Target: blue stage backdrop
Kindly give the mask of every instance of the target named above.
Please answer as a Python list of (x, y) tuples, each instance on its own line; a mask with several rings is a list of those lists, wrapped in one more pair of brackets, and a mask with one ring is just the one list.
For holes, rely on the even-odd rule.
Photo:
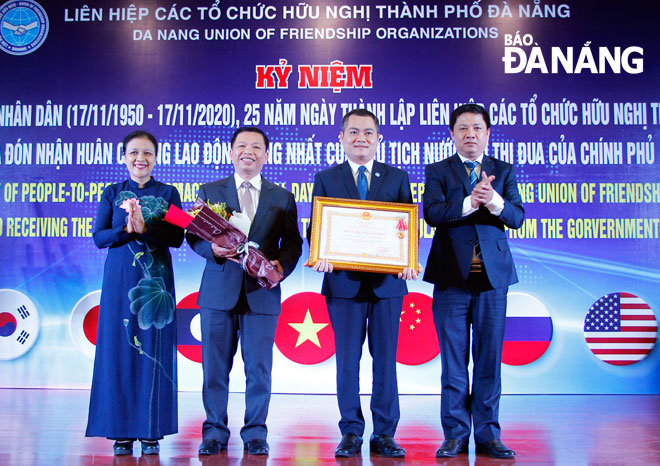
[[(491, 112), (493, 125), (488, 154), (515, 164), (527, 216), (523, 229), (508, 232), (521, 282), (511, 288), (503, 371), (504, 393), (660, 393), (660, 351), (656, 346), (660, 272), (658, 267), (660, 184), (656, 149), (660, 116), (659, 4), (645, 1), (559, 0), (410, 1), (366, 0), (156, 1), (152, 0), (81, 1), (11, 0), (0, 5), (0, 165), (0, 387), (88, 387), (91, 379), (98, 299), (106, 251), (96, 249), (90, 235), (103, 186), (128, 177), (120, 156), (122, 136), (139, 126), (153, 132), (160, 140), (160, 155), (154, 178), (177, 186), (186, 208), (195, 200), (199, 184), (230, 175), (229, 137), (241, 124), (263, 127), (273, 143), (264, 176), (296, 194), (301, 233), (307, 230), (314, 173), (345, 160), (338, 138), (342, 114), (355, 107), (367, 107), (379, 117), (383, 136), (377, 159), (408, 171), (415, 202), (422, 204), (425, 166), (454, 154), (447, 123), (450, 112), (460, 103), (479, 102)], [(298, 267), (282, 286), (284, 303), (275, 345), (274, 392), (334, 393), (334, 347), (318, 275), (302, 266), (309, 252), (306, 245)], [(441, 369), (430, 309), (432, 286), (414, 281), (402, 312), (398, 378), (402, 393), (439, 393)], [(179, 383), (183, 390), (200, 390), (199, 319), (194, 301), (204, 263), (186, 244), (173, 253), (178, 307)], [(420, 263), (425, 265), (433, 232), (420, 215)], [(370, 360), (365, 350), (362, 390), (370, 392)], [(244, 389), (239, 363), (231, 389)]]

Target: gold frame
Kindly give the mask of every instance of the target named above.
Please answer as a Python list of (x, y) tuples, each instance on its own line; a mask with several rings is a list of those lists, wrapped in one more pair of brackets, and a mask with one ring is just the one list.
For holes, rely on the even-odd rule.
[[(418, 264), (419, 242), (419, 229), (418, 204), (385, 202), (325, 197), (315, 197), (313, 207), (313, 213), (311, 221), (311, 229), (309, 241), (310, 245), (310, 256), (308, 265), (312, 266), (320, 260), (320, 238), (322, 229), (327, 226), (321, 224), (322, 215), (324, 207), (336, 207), (348, 209), (364, 209), (391, 212), (405, 213), (408, 218), (408, 243), (406, 248), (408, 252), (408, 262), (407, 267), (417, 270)], [(389, 273), (399, 274), (405, 267), (398, 265), (386, 265), (378, 263), (330, 260), (334, 269), (366, 272)]]

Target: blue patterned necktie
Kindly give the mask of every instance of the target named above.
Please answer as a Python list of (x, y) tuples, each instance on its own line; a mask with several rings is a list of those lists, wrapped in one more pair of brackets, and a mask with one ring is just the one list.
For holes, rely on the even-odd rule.
[(366, 166), (360, 166), (358, 170), (357, 183), (357, 187), (359, 194), (361, 200), (365, 200), (367, 197), (368, 188), (368, 184), (365, 172), (366, 172)]
[(470, 176), (471, 190), (476, 186), (478, 178), (477, 177), (476, 168), (479, 164), (478, 162), (474, 161), (465, 161), (464, 164), (469, 168), (470, 172)]
[[(483, 261), (479, 242), (477, 239), (473, 253), (473, 255), (480, 261), (478, 262), (472, 262), (470, 272), (482, 272), (482, 265), (480, 262)], [(476, 171), (476, 167), (480, 164), (475, 161), (465, 161), (464, 164), (469, 168), (470, 172), (470, 176), (471, 190), (473, 190), (476, 185), (478, 180)]]

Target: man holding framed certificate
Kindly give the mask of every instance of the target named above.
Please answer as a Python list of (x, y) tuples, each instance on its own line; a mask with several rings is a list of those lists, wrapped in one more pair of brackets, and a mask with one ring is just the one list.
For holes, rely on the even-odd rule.
[[(358, 271), (359, 267), (352, 270), (339, 270), (326, 258), (309, 261), (314, 271), (325, 273), (322, 286), (335, 336), (337, 375), (337, 393), (341, 419), (339, 423), (342, 438), (334, 453), (339, 457), (351, 457), (360, 452), (365, 425), (359, 397), (359, 367), (365, 336), (369, 336), (369, 347), (373, 362), (373, 386), (371, 404), (374, 430), (370, 440), (370, 452), (389, 457), (404, 457), (406, 452), (393, 439), (400, 416), (396, 372), (396, 358), (399, 322), (404, 297), (408, 292), (404, 279), (417, 279), (418, 271), (411, 267), (403, 267), (398, 274)], [(374, 160), (380, 139), (379, 124), (375, 115), (364, 109), (356, 109), (343, 116), (340, 140), (349, 160), (315, 174), (312, 202), (318, 197), (346, 200), (362, 200), (412, 204), (412, 197), (407, 173)], [(350, 241), (346, 247), (360, 250), (360, 243)]]

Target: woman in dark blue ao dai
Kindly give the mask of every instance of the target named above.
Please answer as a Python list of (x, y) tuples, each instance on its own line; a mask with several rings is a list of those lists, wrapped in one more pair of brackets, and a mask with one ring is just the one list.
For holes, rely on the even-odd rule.
[(103, 192), (94, 227), (93, 238), (97, 248), (108, 248), (104, 271), (98, 323), (96, 352), (86, 435), (104, 437), (115, 440), (114, 451), (116, 455), (132, 454), (133, 440), (141, 440), (142, 454), (157, 454), (159, 450), (158, 440), (177, 431), (177, 392), (175, 298), (172, 262), (169, 248), (182, 245), (184, 231), (165, 222), (163, 218), (170, 204), (181, 207), (180, 196), (175, 188), (155, 180), (151, 175), (157, 159), (157, 141), (150, 133), (136, 130), (124, 139), (124, 160), (130, 176), (128, 180), (108, 186)]

